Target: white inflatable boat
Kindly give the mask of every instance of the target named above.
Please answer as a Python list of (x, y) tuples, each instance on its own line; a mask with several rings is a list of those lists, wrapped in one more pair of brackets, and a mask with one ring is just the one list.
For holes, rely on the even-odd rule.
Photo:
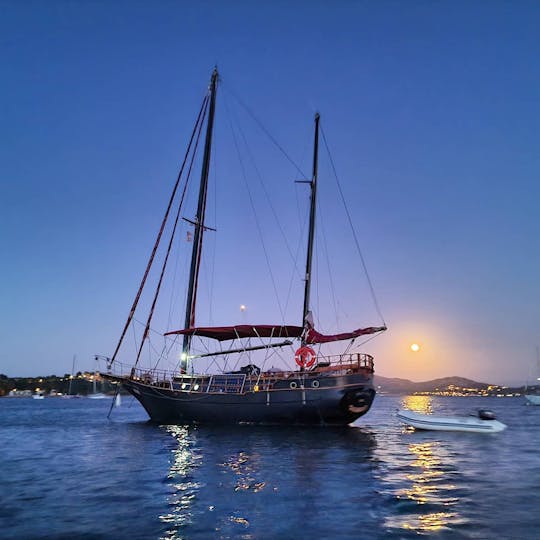
[(460, 431), (482, 433), (491, 433), (503, 431), (507, 426), (496, 419), (493, 412), (486, 410), (479, 410), (477, 416), (472, 415), (468, 416), (440, 416), (423, 414), (404, 409), (397, 412), (397, 418), (402, 422), (417, 429), (426, 430), (453, 431)]

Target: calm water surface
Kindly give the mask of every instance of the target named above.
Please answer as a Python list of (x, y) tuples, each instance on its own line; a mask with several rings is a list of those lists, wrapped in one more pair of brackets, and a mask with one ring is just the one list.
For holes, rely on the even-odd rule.
[[(370, 413), (352, 427), (341, 429), (313, 428), (206, 427), (156, 426), (148, 423), (144, 411), (129, 398), (106, 420), (110, 400), (48, 398), (44, 400), (0, 398), (0, 538), (179, 539), (415, 538), (540, 539), (540, 407), (525, 406), (521, 398), (447, 398), (378, 396)], [(500, 434), (414, 432), (396, 422), (395, 411), (405, 405), (416, 410), (466, 414), (478, 408), (491, 408), (509, 428)]]

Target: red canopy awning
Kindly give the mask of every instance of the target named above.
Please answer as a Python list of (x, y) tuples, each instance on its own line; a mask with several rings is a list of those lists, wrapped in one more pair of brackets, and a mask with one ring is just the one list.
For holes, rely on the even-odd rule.
[[(304, 332), (304, 328), (300, 326), (296, 326), (288, 325), (284, 326), (276, 325), (237, 325), (235, 326), (213, 327), (199, 327), (179, 330), (168, 332), (164, 335), (187, 335), (204, 337), (222, 341), (244, 338), (300, 338)], [(387, 329), (384, 327), (369, 327), (355, 330), (351, 332), (343, 333), (332, 335), (324, 335), (311, 328), (307, 331), (306, 338), (306, 343), (311, 344), (319, 344), (351, 339), (364, 335), (373, 334)]]
[(178, 334), (205, 337), (222, 341), (244, 338), (256, 337), (273, 338), (282, 338), (286, 337), (295, 338), (302, 336), (303, 328), (299, 326), (255, 325), (237, 325), (235, 326), (213, 327), (198, 327), (168, 332), (164, 335)]

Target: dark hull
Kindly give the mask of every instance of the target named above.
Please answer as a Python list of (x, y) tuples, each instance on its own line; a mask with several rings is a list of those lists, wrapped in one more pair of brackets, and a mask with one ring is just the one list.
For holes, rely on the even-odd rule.
[(347, 425), (366, 413), (372, 405), (375, 394), (372, 382), (372, 374), (355, 374), (328, 376), (317, 379), (317, 387), (313, 387), (313, 379), (307, 380), (296, 379), (297, 388), (292, 389), (290, 379), (284, 384), (267, 391), (251, 391), (244, 393), (221, 393), (189, 392), (150, 385), (127, 377), (108, 376), (118, 382), (142, 404), (152, 421), (163, 424), (184, 424), (188, 423), (215, 424), (237, 424), (235, 423), (302, 425)]

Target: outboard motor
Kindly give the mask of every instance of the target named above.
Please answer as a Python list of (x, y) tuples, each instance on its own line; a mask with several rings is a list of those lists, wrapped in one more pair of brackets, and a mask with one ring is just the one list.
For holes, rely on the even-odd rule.
[(478, 409), (478, 417), (483, 420), (495, 420), (496, 416), (494, 412), (489, 410), (484, 409), (480, 409), (479, 411)]

